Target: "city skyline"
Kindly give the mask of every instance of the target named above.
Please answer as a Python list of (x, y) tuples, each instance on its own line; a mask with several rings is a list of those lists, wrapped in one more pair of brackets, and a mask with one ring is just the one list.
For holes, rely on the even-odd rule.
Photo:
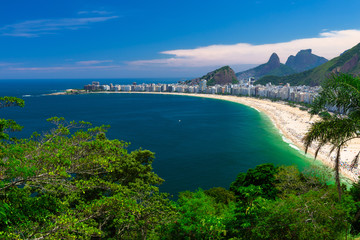
[(91, 0), (67, 1), (52, 1), (50, 5), (46, 0), (31, 1), (19, 0), (4, 3), (0, 11), (0, 79), (69, 78), (106, 78), (183, 77), (187, 78), (198, 77), (221, 66), (228, 65), (237, 72), (245, 70), (267, 61), (272, 52), (276, 52), (284, 64), (289, 55), (295, 55), (299, 50), (311, 48), (314, 54), (330, 59), (340, 54), (360, 42), (360, 28), (356, 11), (360, 7), (360, 3), (354, 0), (350, 0), (343, 4), (333, 1), (284, 1), (225, 1), (220, 3), (216, 1), (142, 1), (122, 2), (111, 0), (100, 1)]

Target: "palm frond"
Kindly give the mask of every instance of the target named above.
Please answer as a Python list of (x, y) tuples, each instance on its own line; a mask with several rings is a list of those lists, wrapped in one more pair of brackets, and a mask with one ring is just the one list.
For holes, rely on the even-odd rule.
[(325, 109), (325, 107), (333, 107), (336, 109), (332, 109), (337, 113), (347, 113), (352, 111), (360, 106), (360, 80), (358, 77), (354, 77), (348, 74), (332, 74), (322, 86), (322, 90), (319, 95), (315, 100), (311, 108), (311, 113), (316, 114)]
[(310, 146), (314, 142), (318, 142), (322, 146), (327, 143), (337, 146), (349, 139), (357, 136), (360, 129), (359, 122), (349, 118), (341, 119), (332, 116), (332, 118), (314, 123), (306, 134), (303, 139), (306, 151)]
[[(326, 144), (330, 144), (331, 147), (329, 155), (336, 150), (336, 155), (334, 165), (336, 185), (337, 185), (339, 196), (339, 200), (341, 200), (341, 190), (339, 173), (340, 167), (340, 157), (341, 149), (351, 140), (355, 138), (360, 138), (360, 77), (354, 77), (348, 74), (333, 74), (326, 80), (322, 86), (322, 89), (318, 96), (314, 101), (309, 112), (313, 115), (331, 109), (334, 114), (328, 114), (319, 121), (312, 125), (311, 127), (304, 137), (303, 140), (306, 152), (314, 141), (318, 144), (315, 154), (315, 159), (321, 148)], [(360, 155), (360, 151), (355, 157), (351, 165), (351, 169), (358, 165)]]

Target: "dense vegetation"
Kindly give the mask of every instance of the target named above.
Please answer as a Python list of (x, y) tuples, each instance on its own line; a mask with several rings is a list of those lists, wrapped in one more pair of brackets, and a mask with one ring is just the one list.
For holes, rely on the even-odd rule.
[[(342, 185), (343, 196), (340, 202), (337, 196), (336, 186), (326, 184), (332, 176), (325, 169), (314, 168), (301, 172), (294, 166), (285, 167), (263, 164), (238, 175), (227, 189), (218, 187), (207, 190), (188, 191), (180, 193), (176, 201), (170, 200), (167, 194), (159, 192), (158, 186), (163, 180), (154, 173), (151, 166), (154, 156), (152, 152), (141, 149), (129, 152), (127, 143), (117, 140), (106, 139), (107, 126), (95, 127), (85, 122), (67, 122), (62, 118), (55, 117), (48, 120), (54, 124), (55, 128), (44, 135), (34, 134), (28, 139), (20, 139), (10, 138), (7, 132), (22, 129), (14, 121), (1, 119), (0, 164), (0, 239), (334, 239), (349, 238), (358, 234), (360, 230), (359, 212), (360, 206), (360, 184), (354, 184), (349, 191)], [(0, 107), (23, 106), (24, 102), (18, 98), (0, 98)]]

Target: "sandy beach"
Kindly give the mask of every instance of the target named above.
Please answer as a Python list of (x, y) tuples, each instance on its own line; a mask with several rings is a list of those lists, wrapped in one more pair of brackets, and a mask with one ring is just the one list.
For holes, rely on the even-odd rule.
[[(141, 92), (143, 94), (181, 95), (216, 99), (229, 101), (249, 106), (267, 115), (273, 123), (277, 129), (279, 129), (282, 135), (294, 145), (298, 147), (301, 151), (305, 150), (302, 139), (311, 126), (311, 123), (318, 121), (319, 117), (315, 116), (311, 117), (307, 111), (303, 111), (296, 107), (292, 107), (282, 102), (271, 102), (273, 101), (246, 97), (242, 97), (222, 95), (202, 94), (176, 93), (158, 92)], [(360, 140), (357, 139), (350, 142), (347, 147), (342, 150), (341, 155), (341, 174), (353, 181), (357, 181), (360, 171), (356, 168), (351, 171), (350, 166), (351, 162), (360, 149)], [(317, 158), (329, 167), (333, 168), (334, 164), (335, 153), (329, 156), (330, 146), (324, 146), (320, 151)], [(308, 151), (310, 155), (314, 156), (316, 145), (313, 144)], [(115, 93), (138, 94), (139, 92), (102, 92), (107, 94)]]

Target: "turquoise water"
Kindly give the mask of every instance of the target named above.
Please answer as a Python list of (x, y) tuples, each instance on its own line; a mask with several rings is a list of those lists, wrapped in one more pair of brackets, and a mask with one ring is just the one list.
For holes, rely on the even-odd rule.
[(235, 103), (219, 100), (187, 96), (134, 94), (89, 94), (87, 95), (55, 96), (43, 96), (37, 95), (23, 98), (27, 101), (24, 109), (16, 108), (2, 110), (6, 117), (14, 119), (26, 128), (16, 136), (27, 137), (34, 131), (41, 132), (52, 127), (44, 120), (53, 116), (62, 116), (69, 120), (82, 120), (89, 121), (96, 125), (108, 124), (112, 126), (107, 136), (112, 139), (117, 138), (131, 143), (130, 149), (142, 148), (151, 150), (157, 154), (153, 166), (156, 173), (166, 181), (160, 189), (175, 195), (180, 191), (194, 190), (200, 187), (206, 189), (219, 186), (226, 187), (236, 178), (237, 174), (262, 163), (273, 163), (277, 165), (296, 165), (302, 168), (308, 166), (311, 161), (284, 141), (269, 119), (254, 109)]
[[(68, 88), (80, 88), (92, 80), (0, 80), (0, 95), (7, 95), (23, 97), (26, 103), (24, 108), (1, 109), (0, 118), (14, 119), (24, 127), (23, 132), (13, 134), (18, 137), (29, 137), (34, 130), (40, 133), (49, 130), (52, 126), (44, 120), (50, 117), (55, 116), (61, 116), (69, 120), (82, 120), (91, 122), (95, 125), (110, 124), (111, 128), (108, 133), (108, 137), (113, 139), (117, 138), (131, 143), (130, 150), (141, 147), (155, 152), (154, 171), (165, 180), (160, 189), (176, 196), (179, 191), (194, 190), (200, 187), (206, 189), (219, 186), (226, 187), (236, 178), (237, 174), (262, 163), (273, 163), (277, 165), (297, 165), (300, 169), (307, 166), (314, 161), (306, 157), (287, 143), (283, 141), (282, 137), (267, 117), (250, 107), (227, 101), (186, 96), (138, 94), (97, 94), (62, 96), (45, 96), (41, 94), (62, 90)], [(124, 79), (120, 80), (101, 80), (101, 82), (126, 84), (132, 83), (135, 79)], [(137, 83), (146, 82), (154, 82), (154, 79), (136, 79)], [(161, 82), (173, 82), (177, 80), (162, 80)]]

